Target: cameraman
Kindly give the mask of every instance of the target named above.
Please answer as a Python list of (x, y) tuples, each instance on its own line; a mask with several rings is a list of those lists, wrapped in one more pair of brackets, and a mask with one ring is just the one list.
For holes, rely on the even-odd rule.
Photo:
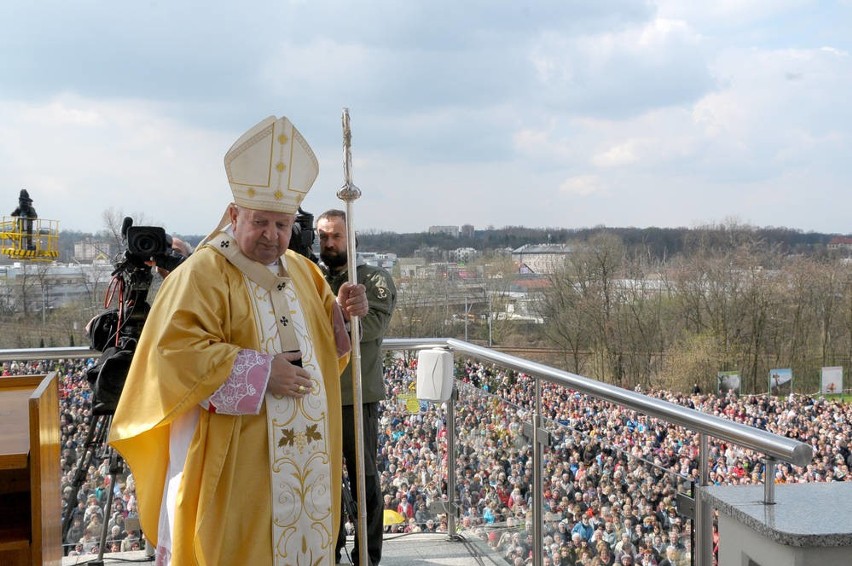
[(306, 257), (316, 264), (318, 263), (318, 259), (313, 251), (313, 247), (315, 239), (315, 232), (313, 226), (314, 218), (313, 214), (305, 211), (299, 206), (296, 214), (289, 245), (289, 249)]
[(11, 216), (17, 218), (17, 229), (22, 235), (22, 241), (26, 241), (26, 250), (35, 250), (32, 237), (33, 231), (33, 220), (37, 218), (37, 213), (32, 205), (33, 201), (26, 189), (21, 189), (19, 196), (19, 203), (17, 208), (12, 212)]

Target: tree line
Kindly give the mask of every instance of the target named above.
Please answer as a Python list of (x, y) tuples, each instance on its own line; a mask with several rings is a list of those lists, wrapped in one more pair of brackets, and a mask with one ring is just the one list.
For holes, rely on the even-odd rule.
[(792, 368), (798, 392), (818, 391), (822, 366), (849, 366), (852, 359), (852, 264), (831, 254), (805, 255), (787, 253), (782, 246), (758, 240), (739, 241), (721, 248), (708, 241), (697, 241), (691, 251), (661, 262), (629, 248), (614, 234), (601, 234), (593, 238), (550, 277), (550, 288), (543, 294), (539, 309), (545, 321), (543, 330), (548, 339), (565, 351), (564, 360), (571, 370), (631, 388), (637, 384), (684, 390), (696, 383), (705, 390), (715, 390), (717, 371), (737, 371), (742, 375), (744, 392), (766, 392), (771, 368)]
[[(572, 247), (573, 252), (548, 275), (532, 301), (543, 324), (511, 323), (496, 316), (516, 274), (497, 277), (489, 282), (492, 306), (488, 319), (488, 336), (495, 347), (538, 346), (550, 350), (547, 362), (568, 371), (630, 388), (637, 386), (687, 390), (698, 384), (704, 391), (716, 389), (717, 372), (738, 371), (742, 377), (743, 392), (766, 392), (770, 369), (793, 368), (795, 391), (811, 393), (819, 390), (821, 367), (852, 365), (852, 265), (843, 252), (791, 253), (792, 246), (762, 238), (756, 233), (710, 232), (690, 235), (681, 253), (662, 257), (652, 251), (649, 244), (629, 244), (615, 231), (601, 231)], [(401, 282), (409, 294), (420, 298), (420, 308), (410, 301), (396, 313), (393, 328), (398, 336), (460, 335), (457, 306), (426, 300), (430, 296), (451, 296), (443, 287), (451, 284), (431, 279)], [(485, 342), (484, 316), (465, 321), (465, 331), (473, 341)]]
[[(484, 254), (497, 250), (516, 249), (522, 246), (548, 243), (561, 244), (584, 243), (603, 233), (617, 236), (627, 249), (640, 249), (650, 257), (659, 261), (691, 252), (702, 247), (720, 250), (745, 241), (760, 241), (788, 254), (820, 255), (825, 253), (827, 244), (840, 234), (803, 231), (784, 227), (756, 227), (730, 220), (723, 223), (687, 228), (634, 227), (536, 228), (520, 226), (492, 227), (473, 231), (472, 235), (454, 237), (446, 234), (414, 233), (399, 233), (377, 230), (359, 232), (359, 249), (363, 251), (392, 253), (400, 257), (415, 257), (419, 250), (434, 249), (445, 251), (461, 248), (472, 248)], [(59, 237), (60, 261), (71, 262), (74, 255), (74, 245), (79, 242), (94, 239), (111, 242), (115, 252), (121, 250), (120, 230), (123, 213), (110, 208), (102, 214), (105, 228), (95, 234), (78, 231), (61, 231)], [(204, 235), (174, 234), (193, 245), (203, 239)], [(137, 226), (148, 223), (144, 215), (138, 215)]]
[[(833, 236), (778, 228), (759, 229), (731, 223), (690, 229), (606, 228), (543, 230), (518, 227), (475, 232), (470, 241), (489, 242), (515, 247), (528, 243), (570, 243), (573, 253), (531, 293), (534, 315), (544, 322), (512, 320), (506, 315), (519, 272), (507, 257), (488, 256), (478, 261), (476, 290), (458, 294), (455, 282), (442, 278), (399, 280), (398, 287), (407, 300), (397, 308), (389, 335), (401, 337), (455, 336), (498, 347), (537, 347), (551, 351), (545, 362), (573, 372), (628, 387), (638, 385), (685, 389), (697, 383), (705, 390), (714, 388), (717, 371), (739, 371), (746, 391), (766, 391), (769, 369), (792, 367), (797, 390), (812, 392), (818, 389), (820, 367), (852, 365), (852, 268), (845, 250), (831, 251), (826, 246)], [(4, 347), (58, 346), (85, 343), (82, 325), (102, 304), (100, 287), (80, 314), (71, 307), (22, 317), (20, 313), (0, 313), (9, 331)], [(394, 235), (374, 233), (360, 236), (361, 249), (397, 250), (402, 257), (426, 244), (456, 248), (468, 240), (439, 235)], [(115, 239), (119, 214), (108, 223), (107, 234)], [(40, 274), (42, 266), (32, 269), (34, 283)], [(410, 240), (398, 248), (395, 242)]]
[(475, 230), (472, 235), (455, 237), (445, 234), (413, 233), (403, 234), (373, 231), (359, 234), (359, 247), (365, 251), (390, 252), (400, 257), (413, 257), (420, 250), (428, 248), (451, 250), (458, 248), (472, 248), (483, 253), (504, 249), (516, 249), (524, 245), (546, 244), (583, 244), (604, 233), (617, 236), (628, 250), (640, 250), (653, 260), (662, 261), (703, 248), (722, 250), (746, 241), (759, 241), (776, 248), (782, 253), (792, 254), (819, 255), (825, 253), (827, 244), (839, 234), (810, 232), (780, 227), (756, 227), (730, 220), (723, 223), (687, 228), (632, 227), (540, 228), (513, 226)]

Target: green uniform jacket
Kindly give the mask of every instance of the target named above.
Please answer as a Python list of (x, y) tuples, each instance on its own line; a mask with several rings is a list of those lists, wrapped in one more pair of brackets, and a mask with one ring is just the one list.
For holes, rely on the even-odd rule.
[[(391, 275), (382, 268), (361, 264), (356, 267), (358, 284), (364, 284), (369, 304), (369, 310), (366, 316), (360, 319), (361, 323), (360, 349), (362, 374), (362, 403), (371, 403), (380, 401), (386, 398), (384, 384), (381, 345), (386, 331), (390, 323), (396, 299), (396, 290)], [(351, 361), (340, 377), (342, 405), (353, 405)], [(348, 270), (344, 270), (334, 274), (325, 271), (326, 279), (335, 295), (343, 283), (348, 282)]]

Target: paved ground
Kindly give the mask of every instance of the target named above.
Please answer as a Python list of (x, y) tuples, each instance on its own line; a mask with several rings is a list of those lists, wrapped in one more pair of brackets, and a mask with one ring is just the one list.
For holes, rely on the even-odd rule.
[[(486, 556), (488, 546), (480, 542), (463, 539), (455, 540), (450, 540), (446, 534), (425, 534), (393, 535), (389, 534), (385, 536), (381, 566), (444, 566), (499, 565), (504, 566), (508, 564), (498, 556)], [(351, 554), (352, 548), (351, 541), (346, 545)]]
[[(390, 535), (385, 536), (381, 566), (469, 566), (473, 565), (492, 566), (506, 566), (506, 562), (498, 557), (483, 556), (487, 551), (487, 546), (477, 541), (468, 541), (464, 539), (450, 540), (446, 534), (428, 534)], [(105, 554), (103, 564), (110, 566), (126, 565), (133, 563), (153, 563), (142, 551)], [(89, 556), (63, 558), (63, 566), (90, 564), (97, 557)], [(352, 545), (350, 540), (347, 546), (351, 554)]]

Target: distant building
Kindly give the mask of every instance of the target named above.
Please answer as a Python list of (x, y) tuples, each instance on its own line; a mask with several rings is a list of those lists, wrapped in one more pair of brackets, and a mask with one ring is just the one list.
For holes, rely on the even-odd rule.
[(474, 226), (470, 224), (461, 225), (460, 236), (464, 238), (473, 238), (474, 234)]
[(74, 244), (74, 259), (79, 262), (91, 262), (97, 260), (108, 260), (112, 257), (111, 252), (111, 247), (109, 243), (104, 241), (85, 240)]
[(414, 279), (429, 279), (434, 281), (446, 279), (447, 275), (446, 268), (446, 264), (440, 263), (425, 263), (414, 266)]
[(428, 234), (444, 234), (455, 237), (459, 236), (460, 231), (458, 226), (430, 226), (428, 230)]
[(474, 269), (454, 262), (438, 262), (414, 264), (408, 263), (408, 259), (400, 259), (400, 273), (411, 273), (413, 267), (413, 278), (418, 279), (429, 279), (435, 281), (454, 281), (480, 279), (484, 276), (481, 266)]
[(467, 248), (458, 248), (454, 250), (449, 251), (448, 256), (450, 261), (462, 262), (467, 262), (475, 258), (479, 255), (478, 251), (473, 248), (465, 247)]
[(102, 304), (103, 298), (111, 279), (112, 265), (104, 262), (95, 262), (91, 264), (82, 264), (70, 265), (55, 263), (35, 266), (18, 263), (8, 266), (0, 267), (0, 301), (13, 312), (50, 310), (74, 303), (81, 303), (89, 305)]
[(397, 258), (396, 254), (390, 253), (364, 252), (357, 252), (358, 259), (371, 266), (384, 268), (389, 271), (392, 271), (397, 262)]
[(516, 249), (512, 251), (512, 259), (519, 267), (519, 273), (546, 274), (551, 274), (564, 265), (565, 262), (572, 252), (571, 246), (564, 244), (528, 244)]
[(399, 269), (398, 273), (400, 278), (405, 279), (415, 278), (417, 275), (418, 269), (425, 265), (426, 265), (426, 260), (422, 258), (399, 258), (397, 264)]
[(836, 250), (841, 249), (852, 250), (852, 238), (846, 237), (841, 237), (833, 237), (827, 245), (827, 248), (831, 250)]
[(444, 261), (446, 258), (446, 252), (438, 247), (424, 246), (414, 251), (415, 257), (424, 259), (426, 263), (431, 263), (437, 261)]

